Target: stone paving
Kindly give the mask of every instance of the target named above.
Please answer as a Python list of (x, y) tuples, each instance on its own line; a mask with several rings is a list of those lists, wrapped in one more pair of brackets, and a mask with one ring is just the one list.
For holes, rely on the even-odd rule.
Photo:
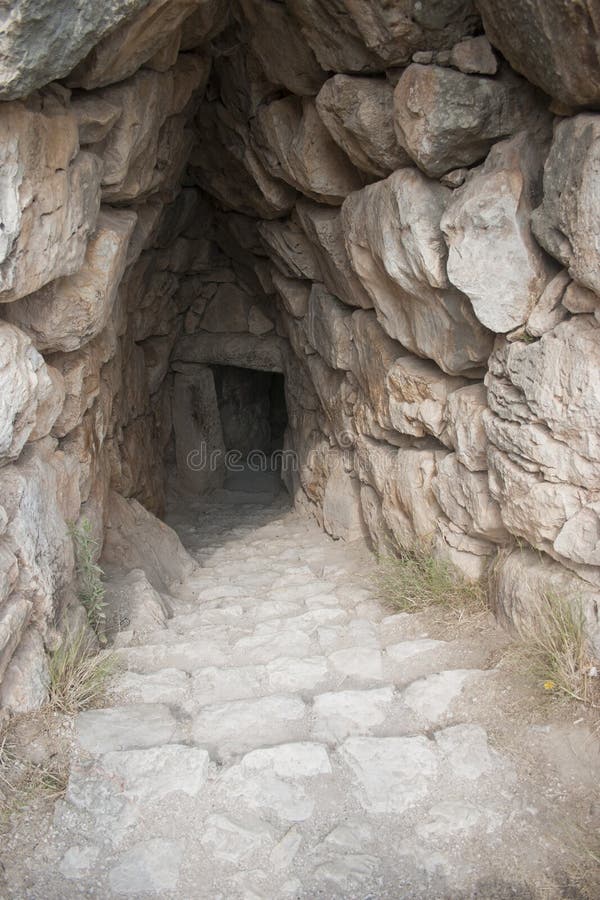
[(278, 501), (274, 505), (192, 504), (169, 520), (202, 567), (188, 586), (191, 600), (171, 600), (173, 614), (164, 627), (147, 633), (142, 644), (117, 650), (126, 668), (117, 678), (113, 707), (83, 712), (75, 721), (78, 747), (65, 799), (57, 804), (54, 822), (22, 897), (45, 898), (148, 896), (186, 900), (277, 900), (281, 898), (400, 898), (535, 897), (530, 874), (549, 872), (548, 847), (540, 837), (540, 800), (519, 780), (514, 761), (496, 750), (478, 719), (478, 700), (492, 674), (458, 652), (458, 644), (415, 634), (406, 614), (390, 615), (375, 598), (371, 558), (363, 546), (333, 542), (312, 523)]

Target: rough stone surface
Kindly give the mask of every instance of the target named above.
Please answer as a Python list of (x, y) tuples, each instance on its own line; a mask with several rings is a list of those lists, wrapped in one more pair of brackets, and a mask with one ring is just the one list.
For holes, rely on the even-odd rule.
[(384, 177), (399, 167), (411, 164), (411, 160), (407, 153), (398, 145), (393, 126), (393, 88), (385, 79), (355, 78), (344, 75), (336, 75), (325, 83), (317, 96), (316, 103), (318, 113), (335, 141), (344, 151), (357, 168), (371, 176)]
[(475, 163), (483, 159), (494, 142), (521, 129), (534, 117), (536, 110), (536, 99), (529, 86), (507, 71), (496, 79), (466, 75), (448, 68), (412, 64), (402, 75), (394, 91), (394, 121), (399, 144), (425, 173), (432, 177), (439, 177), (452, 170)]
[[(442, 217), (441, 227), (449, 247), (448, 275), (452, 283), (469, 297), (476, 315), (483, 325), (497, 333), (505, 333), (523, 324), (555, 271), (552, 263), (539, 247), (532, 234), (530, 224), (532, 210), (541, 194), (540, 178), (545, 146), (539, 146), (534, 136), (522, 131), (518, 136), (494, 146), (481, 169), (470, 178), (465, 186), (456, 191), (452, 202)], [(488, 277), (493, 268), (495, 278)]]
[(260, 108), (257, 116), (261, 156), (267, 169), (276, 178), (281, 179), (307, 196), (322, 203), (340, 205), (348, 194), (362, 185), (363, 179), (334, 141), (320, 118), (313, 100), (287, 97)]
[(12, 5), (4, 22), (0, 54), (2, 65), (0, 69), (0, 95), (4, 101), (26, 96), (34, 90), (69, 73), (105, 33), (114, 29), (120, 22), (146, 5), (149, 0), (113, 0), (94, 9), (84, 2), (71, 2), (49, 3), (45, 0), (20, 0)]
[(353, 267), (372, 300), (381, 323), (389, 335), (417, 354), (431, 358), (446, 372), (453, 374), (476, 367), (487, 359), (491, 343), (489, 334), (476, 324), (465, 297), (450, 286), (446, 273), (444, 255), (439, 255), (443, 240), (439, 225), (440, 217), (451, 197), (450, 190), (429, 180), (413, 169), (401, 169), (386, 179), (351, 195), (341, 208), (347, 247)]
[(600, 86), (598, 45), (595, 37), (598, 27), (598, 9), (593, 0), (588, 0), (575, 6), (564, 0), (560, 0), (549, 6), (541, 0), (526, 0), (520, 5), (492, 0), (478, 0), (478, 7), (482, 15), (486, 33), (493, 44), (498, 47), (514, 68), (547, 93), (568, 107), (589, 106), (597, 108), (600, 104)]
[(598, 295), (600, 291), (600, 279), (597, 262), (598, 246), (597, 237), (600, 218), (600, 207), (598, 187), (598, 168), (600, 164), (600, 121), (596, 115), (583, 114), (557, 122), (550, 152), (544, 168), (543, 200), (541, 206), (533, 213), (532, 222), (535, 235), (544, 248), (567, 267), (572, 278)]

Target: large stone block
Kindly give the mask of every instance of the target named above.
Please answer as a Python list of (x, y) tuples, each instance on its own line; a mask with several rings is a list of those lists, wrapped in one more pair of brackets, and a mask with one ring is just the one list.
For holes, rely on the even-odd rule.
[(544, 168), (542, 205), (533, 213), (532, 222), (534, 233), (544, 248), (567, 267), (573, 279), (600, 295), (600, 268), (598, 264), (600, 221), (600, 115), (582, 114), (571, 118), (559, 120), (556, 125), (551, 149)]
[(104, 165), (102, 178), (103, 198), (113, 203), (127, 201), (147, 195), (164, 183), (172, 172), (170, 165), (173, 159), (180, 165), (178, 154), (173, 152), (173, 129), (184, 139), (184, 156), (189, 149), (188, 136), (183, 135), (185, 120), (178, 118), (194, 91), (201, 91), (208, 78), (211, 60), (207, 57), (185, 55), (172, 70), (164, 73), (143, 69), (125, 81), (98, 91), (98, 97), (121, 110), (121, 114), (106, 138), (98, 145), (90, 145), (101, 155)]
[(390, 416), (390, 397), (386, 380), (386, 376), (398, 358), (407, 354), (402, 346), (390, 338), (378, 322), (374, 311), (358, 310), (352, 314), (352, 323), (354, 351), (351, 370), (357, 381), (378, 424), (384, 429), (392, 429), (392, 422)]
[(3, 226), (0, 236), (0, 302), (9, 302), (31, 293), (56, 278), (75, 273), (83, 262), (87, 241), (95, 228), (100, 202), (101, 163), (96, 156), (79, 150), (77, 121), (65, 104), (63, 95), (57, 90), (34, 96), (27, 103), (15, 102), (0, 106), (0, 164), (3, 174), (0, 196), (0, 215)]
[(456, 454), (450, 453), (439, 463), (437, 474), (432, 483), (432, 489), (441, 508), (451, 522), (469, 536), (499, 543), (507, 542), (509, 536), (501, 518), (499, 506), (490, 493), (487, 472), (471, 472), (459, 462)]
[(387, 79), (359, 78), (344, 75), (336, 75), (323, 85), (316, 99), (318, 113), (335, 141), (357, 168), (371, 176), (384, 177), (398, 168), (412, 163), (411, 157), (398, 144), (393, 123), (393, 87)]
[(106, 207), (100, 212), (95, 231), (88, 244), (83, 265), (76, 274), (55, 280), (40, 290), (7, 306), (5, 317), (30, 335), (38, 349), (44, 351), (72, 351), (86, 343), (102, 331), (109, 320), (125, 268), (128, 246), (137, 218), (135, 211), (115, 210)]
[(597, 37), (600, 26), (600, 14), (595, 0), (584, 0), (575, 4), (567, 0), (553, 0), (552, 4), (543, 0), (523, 0), (517, 4), (510, 0), (477, 0), (477, 5), (482, 15), (487, 36), (500, 50), (514, 68), (550, 95), (568, 106), (600, 106), (600, 51)]
[(313, 280), (323, 280), (329, 291), (350, 306), (369, 308), (373, 305), (371, 300), (352, 268), (345, 245), (341, 213), (338, 208), (317, 204), (303, 198), (296, 205), (297, 216), (310, 242), (317, 257), (322, 278)]
[(463, 36), (470, 34), (478, 28), (479, 17), (471, 0), (424, 0), (401, 0), (392, 4), (384, 0), (374, 0), (368, 4), (361, 0), (287, 0), (287, 4), (300, 23), (302, 30), (324, 69), (345, 72), (381, 71), (389, 66), (406, 65), (415, 51), (449, 48)]
[(432, 177), (439, 177), (450, 171), (482, 160), (494, 142), (523, 128), (535, 117), (541, 101), (529, 85), (507, 70), (494, 79), (461, 73), (449, 68), (413, 64), (407, 68), (398, 82), (394, 94), (394, 120), (399, 144), (425, 173)]
[(469, 297), (476, 315), (483, 325), (498, 333), (505, 333), (525, 323), (531, 310), (541, 296), (546, 285), (556, 272), (556, 267), (541, 249), (532, 234), (530, 223), (532, 210), (541, 199), (541, 173), (547, 145), (528, 132), (522, 132), (515, 137), (492, 148), (483, 166), (470, 177), (465, 185), (457, 190), (441, 221), (441, 227), (449, 247), (448, 275), (452, 283)]
[(129, 569), (142, 569), (151, 584), (157, 591), (171, 593), (176, 596), (180, 594), (186, 578), (196, 570), (196, 563), (184, 548), (175, 532), (149, 512), (136, 501), (111, 492), (107, 514), (107, 527), (102, 559), (107, 563)]
[(372, 300), (380, 322), (389, 335), (417, 355), (431, 358), (448, 374), (459, 374), (485, 364), (492, 345), (492, 336), (477, 320), (466, 297), (450, 285), (446, 273), (446, 253), (439, 222), (452, 194), (449, 189), (428, 179), (415, 169), (400, 169), (385, 180), (349, 195), (341, 209), (347, 249), (354, 269)]
[(386, 386), (389, 397), (389, 404), (391, 424), (400, 433), (421, 437), (430, 434), (445, 443), (445, 415), (446, 405), (452, 393), (467, 384), (467, 379), (445, 375), (434, 363), (407, 354), (396, 360), (387, 373)]
[(217, 101), (200, 105), (195, 122), (195, 142), (190, 158), (190, 169), (195, 182), (227, 209), (266, 219), (277, 218), (291, 211), (297, 196), (296, 192), (290, 185), (271, 175), (258, 155), (251, 141), (249, 128), (245, 121), (238, 121), (231, 111)]
[(312, 199), (332, 205), (340, 205), (349, 193), (359, 188), (364, 182), (364, 178), (334, 141), (319, 116), (314, 101), (310, 99), (290, 96), (273, 102), (260, 108), (257, 115), (257, 126), (254, 130), (255, 142), (266, 167), (273, 177), (279, 178)]
[(82, 0), (18, 0), (10, 4), (4, 16), (0, 46), (0, 97), (5, 100), (28, 96), (32, 91), (69, 73), (75, 66), (104, 35), (113, 30), (124, 20), (148, 4), (149, 0), (112, 0), (94, 5)]
[(61, 374), (55, 369), (47, 365), (32, 343), (30, 338), (13, 325), (0, 322), (0, 466), (17, 458), (27, 440), (36, 440), (49, 434), (62, 409), (65, 398), (65, 389)]
[(131, 76), (145, 63), (152, 65), (152, 57), (167, 47), (173, 52), (172, 42), (175, 41), (174, 53), (176, 58), (181, 39), (180, 25), (196, 10), (198, 0), (151, 0), (139, 12), (97, 43), (91, 52), (71, 74), (67, 80), (69, 86), (89, 90), (121, 81)]
[(241, 5), (243, 11), (249, 43), (258, 59), (269, 81), (274, 85), (285, 88), (293, 94), (304, 96), (312, 96), (316, 94), (327, 76), (317, 61), (313, 52), (305, 41), (294, 20), (290, 15), (284, 4), (270, 0), (242, 0)]
[(496, 614), (502, 622), (522, 632), (535, 629), (538, 618), (544, 609), (544, 598), (553, 597), (572, 602), (576, 610), (578, 606), (585, 617), (588, 633), (596, 653), (600, 653), (600, 595), (598, 591), (544, 554), (527, 549), (518, 549), (499, 560), (494, 572), (491, 595)]
[(322, 285), (314, 283), (310, 293), (306, 323), (307, 337), (313, 347), (332, 368), (350, 370), (352, 366), (354, 349), (353, 345), (352, 312), (334, 296), (328, 293)]

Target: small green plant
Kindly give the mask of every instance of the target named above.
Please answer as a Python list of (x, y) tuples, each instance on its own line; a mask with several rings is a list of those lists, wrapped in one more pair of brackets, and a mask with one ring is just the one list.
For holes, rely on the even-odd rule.
[(79, 597), (87, 613), (88, 621), (103, 643), (106, 618), (105, 588), (102, 581), (103, 571), (94, 560), (98, 544), (92, 534), (91, 523), (86, 519), (82, 519), (78, 525), (72, 525), (70, 531), (72, 537), (74, 541)]
[(403, 551), (399, 556), (383, 556), (378, 561), (377, 580), (382, 598), (393, 607), (402, 611), (416, 611), (433, 606), (441, 606), (450, 607), (456, 610), (463, 610), (468, 607), (475, 611), (483, 611), (486, 607), (486, 591), (481, 583), (468, 580), (448, 561), (436, 558), (427, 550)]
[(62, 643), (51, 655), (49, 661), (49, 706), (65, 714), (74, 714), (80, 710), (99, 704), (104, 694), (108, 677), (114, 673), (116, 666), (116, 656), (110, 653), (98, 653), (90, 636), (85, 630), (74, 634), (67, 633)]
[(565, 696), (586, 703), (595, 703), (594, 695), (598, 692), (598, 677), (586, 630), (586, 624), (582, 606), (578, 601), (552, 592), (545, 592), (536, 600), (530, 621), (520, 627), (520, 650), (530, 670), (546, 691)]

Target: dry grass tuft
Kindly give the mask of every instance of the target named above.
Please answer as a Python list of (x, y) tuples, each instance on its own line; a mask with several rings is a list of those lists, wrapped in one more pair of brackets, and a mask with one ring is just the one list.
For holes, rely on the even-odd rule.
[(59, 755), (54, 759), (41, 763), (36, 763), (27, 758), (10, 739), (9, 731), (7, 729), (0, 737), (0, 827), (6, 827), (11, 816), (24, 810), (34, 801), (55, 801), (63, 796), (67, 786), (69, 770), (68, 763), (64, 755)]
[(65, 714), (73, 715), (79, 711), (99, 704), (105, 695), (108, 679), (116, 670), (116, 656), (111, 653), (98, 653), (93, 641), (85, 630), (73, 635), (67, 634), (61, 645), (49, 658), (49, 670), (50, 676), (48, 706)]
[(597, 707), (600, 701), (600, 687), (596, 664), (587, 635), (585, 616), (581, 604), (574, 600), (548, 591), (537, 598), (530, 622), (520, 627), (520, 638), (517, 644), (517, 652), (533, 676), (548, 693), (565, 697)]
[(443, 607), (451, 610), (461, 617), (467, 614), (478, 614), (487, 611), (487, 594), (483, 583), (468, 580), (448, 561), (433, 557), (429, 551), (421, 550), (402, 553), (399, 557), (385, 556), (378, 559), (377, 582), (383, 600), (395, 609), (402, 611), (415, 612), (432, 607)]

